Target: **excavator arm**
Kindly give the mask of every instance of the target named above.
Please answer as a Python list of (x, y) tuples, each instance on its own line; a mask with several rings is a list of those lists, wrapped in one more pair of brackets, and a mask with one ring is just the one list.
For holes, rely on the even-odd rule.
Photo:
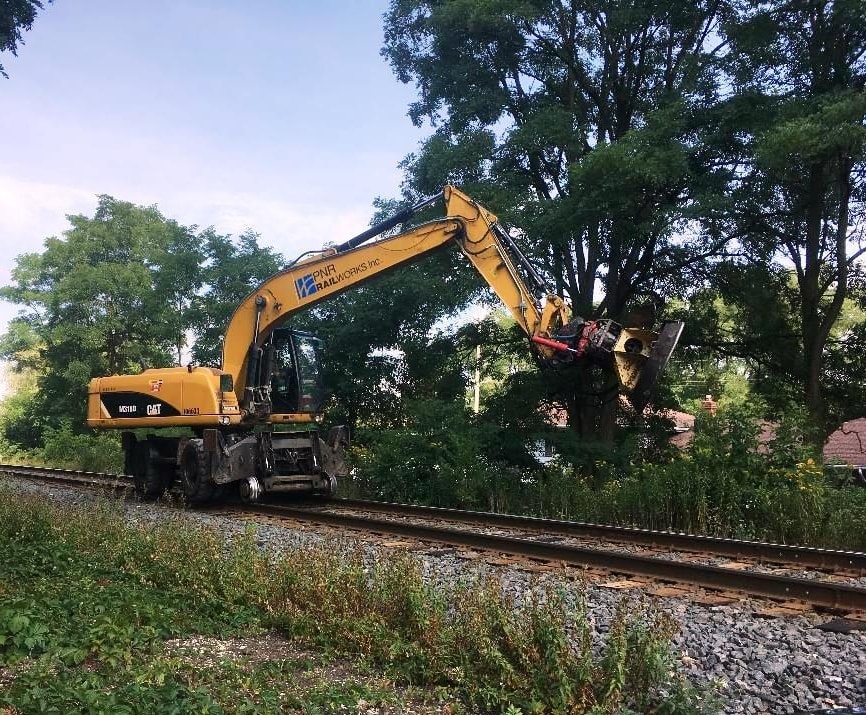
[[(230, 321), (224, 338), (223, 371), (232, 376), (238, 401), (246, 414), (268, 415), (267, 383), (262, 379), (262, 348), (272, 332), (300, 311), (360, 285), (377, 276), (451, 245), (456, 245), (489, 284), (517, 323), (533, 341), (533, 349), (543, 363), (559, 367), (602, 359), (614, 359), (621, 385), (639, 411), (648, 401), (656, 380), (679, 336), (682, 325), (668, 331), (664, 356), (653, 352), (658, 335), (646, 330), (626, 329), (611, 321), (573, 322), (563, 299), (551, 293), (492, 213), (453, 186), (446, 186), (441, 195), (425, 200), (340, 245), (301, 257), (280, 273), (273, 275), (241, 302)], [(444, 198), (446, 217), (369, 242)]]

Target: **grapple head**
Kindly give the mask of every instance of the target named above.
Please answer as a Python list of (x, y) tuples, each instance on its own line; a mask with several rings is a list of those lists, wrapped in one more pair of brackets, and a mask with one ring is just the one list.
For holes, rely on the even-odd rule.
[(639, 328), (627, 328), (611, 320), (585, 321), (577, 319), (559, 329), (553, 339), (535, 335), (532, 339), (544, 353), (544, 362), (554, 367), (575, 366), (613, 363), (618, 379), (621, 392), (627, 395), (630, 402), (637, 412), (641, 412), (652, 399), (660, 376), (676, 346), (684, 326), (680, 321), (665, 322), (658, 333), (647, 329)]

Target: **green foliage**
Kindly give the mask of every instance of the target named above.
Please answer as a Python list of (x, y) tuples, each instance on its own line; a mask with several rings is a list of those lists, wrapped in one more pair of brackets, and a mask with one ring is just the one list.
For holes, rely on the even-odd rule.
[(69, 419), (62, 419), (54, 426), (47, 418), (44, 396), (35, 386), (24, 383), (17, 391), (0, 402), (0, 459), (9, 462), (40, 464), (92, 471), (123, 472), (123, 460), (119, 434), (112, 432), (81, 431), (81, 427), (70, 423)]
[(429, 400), (409, 404), (410, 423), (403, 427), (361, 432), (358, 436), (358, 443), (353, 449), (353, 463), (357, 466), (352, 485), (364, 494), (388, 501), (417, 501), (439, 506), (485, 506), (488, 498), (493, 499), (493, 486), (497, 481), (497, 470), (484, 455), (488, 434), (484, 426), (470, 421), (463, 405)]
[(324, 364), (326, 384), (335, 397), (329, 405), (329, 417), (335, 422), (344, 422), (363, 428), (393, 427), (406, 424), (409, 399), (463, 400), (465, 385), (458, 345), (446, 322), (479, 291), (481, 281), (457, 251), (449, 250), (427, 258), (415, 265), (403, 266), (369, 284), (362, 285), (299, 316), (295, 324), (319, 334), (325, 342)]
[[(685, 453), (667, 445), (667, 432), (660, 422), (658, 444), (651, 443), (647, 432), (636, 433), (617, 447), (578, 439), (571, 430), (537, 426), (538, 415), (524, 415), (524, 421), (504, 426), (471, 417), (442, 405), (434, 411), (415, 410), (415, 420), (408, 427), (361, 434), (354, 450), (356, 471), (346, 488), (363, 497), (562, 518), (838, 548), (865, 549), (866, 543), (858, 526), (866, 500), (866, 489), (834, 486), (825, 478), (819, 455), (808, 438), (809, 420), (803, 411), (790, 410), (776, 422), (762, 419), (764, 407), (754, 398), (747, 402), (724, 402), (717, 417), (705, 415), (698, 420), (693, 441)], [(544, 439), (556, 446), (556, 458), (543, 468), (526, 453), (535, 440)]]
[[(258, 664), (212, 659), (200, 651), (192, 661), (165, 647), (167, 637), (253, 635), (261, 625), (277, 629), (302, 647), (362, 659), (392, 680), (446, 690), (468, 705), (495, 711), (517, 706), (528, 712), (617, 712), (620, 704), (690, 713), (699, 701), (670, 670), (671, 620), (638, 606), (622, 608), (601, 657), (595, 656), (583, 604), (572, 606), (562, 596), (538, 586), (526, 602), (517, 605), (495, 581), (466, 582), (438, 592), (425, 583), (419, 563), (406, 553), (377, 560), (373, 568), (362, 551), (342, 553), (332, 543), (271, 556), (257, 549), (253, 530), (229, 544), (218, 534), (181, 518), (152, 526), (125, 526), (120, 505), (108, 503), (84, 508), (51, 506), (36, 496), (22, 496), (0, 488), (0, 547), (7, 556), (0, 564), (0, 664), (11, 666), (11, 682), (0, 696), (0, 706), (24, 711), (177, 712), (277, 712), (286, 707), (321, 713), (366, 700), (396, 700), (392, 689), (347, 679), (297, 677), (318, 658), (307, 655), (302, 662), (275, 660)], [(331, 656), (320, 659), (325, 673)]]
[[(171, 351), (184, 343), (185, 316), (177, 310), (180, 290), (188, 290), (189, 286), (166, 285), (166, 281), (186, 274), (176, 269), (180, 263), (196, 260), (188, 229), (162, 217), (155, 208), (143, 208), (102, 195), (94, 217), (69, 216), (71, 227), (62, 239), (47, 238), (44, 252), (17, 256), (12, 285), (0, 289), (1, 296), (26, 308), (23, 317), (35, 332), (40, 350), (39, 387), (47, 420), (71, 419), (76, 425), (83, 423), (87, 382), (92, 376), (136, 371), (141, 360), (154, 364), (169, 364)], [(10, 347), (19, 354), (18, 341)]]
[(697, 425), (694, 440), (687, 453), (664, 463), (643, 463), (629, 467), (600, 463), (596, 469), (607, 473), (608, 479), (601, 485), (589, 476), (549, 469), (531, 503), (533, 513), (584, 520), (746, 538), (846, 549), (866, 549), (866, 541), (856, 526), (866, 503), (866, 491), (856, 488), (836, 488), (826, 480), (820, 460), (807, 436), (808, 418), (794, 413), (773, 424), (760, 419), (754, 406), (734, 405), (720, 410), (718, 417), (704, 416)]
[[(783, 289), (771, 304), (782, 303), (784, 311), (771, 310), (768, 317), (776, 323), (781, 316), (787, 328), (776, 342), (758, 340), (758, 360), (770, 353), (771, 362), (762, 361), (774, 382), (796, 385), (814, 423), (811, 438), (818, 445), (834, 421), (829, 415), (845, 412), (844, 400), (826, 388), (839, 380), (838, 368), (851, 364), (831, 352), (849, 353), (857, 344), (830, 340), (851, 291), (856, 289), (861, 271), (857, 233), (866, 209), (866, 131), (863, 124), (866, 111), (862, 87), (866, 73), (866, 32), (866, 9), (858, 2), (815, 3), (797, 0), (787, 3), (734, 3), (725, 14), (722, 30), (731, 44), (727, 67), (734, 81), (734, 95), (725, 105), (731, 110), (731, 125), (719, 137), (731, 162), (738, 162), (744, 169), (733, 184), (727, 217), (748, 263), (759, 267), (771, 261), (796, 277), (792, 289)], [(761, 310), (753, 321), (747, 314), (741, 327), (744, 334), (761, 335), (768, 314)], [(856, 370), (843, 377), (853, 384), (863, 381)], [(739, 295), (748, 302), (748, 291)]]
[[(693, 265), (724, 250), (725, 240), (696, 233), (686, 222), (724, 192), (724, 174), (716, 170), (715, 159), (696, 144), (704, 107), (718, 82), (711, 53), (701, 38), (712, 32), (719, 17), (716, 3), (553, 3), (394, 0), (386, 17), (384, 54), (402, 83), (414, 82), (420, 95), (409, 111), (416, 124), (427, 119), (436, 131), (405, 163), (408, 189), (428, 195), (447, 182), (457, 182), (524, 230), (517, 241), (541, 273), (584, 316), (622, 318), (633, 306), (689, 288)], [(615, 401), (597, 401), (592, 395), (612, 376), (602, 370), (597, 385), (555, 385), (584, 432), (611, 442)], [(689, 229), (688, 240), (677, 240), (677, 233)], [(605, 298), (596, 299), (600, 285)]]
[(195, 267), (200, 271), (199, 279), (206, 289), (198, 295), (186, 295), (191, 304), (186, 328), (191, 330), (196, 338), (191, 352), (193, 359), (197, 364), (220, 366), (222, 345), (221, 338), (236, 307), (256, 286), (278, 271), (284, 264), (283, 257), (269, 248), (264, 248), (258, 245), (259, 235), (249, 230), (234, 240), (229, 236), (220, 235), (210, 228), (201, 233), (198, 237), (203, 264)]
[(0, 295), (24, 308), (0, 339), (0, 357), (9, 360), (20, 382), (19, 391), (3, 402), (0, 418), (0, 444), (4, 452), (29, 451), (36, 459), (83, 468), (120, 468), (116, 438), (83, 433), (88, 383), (91, 377), (138, 372), (144, 366), (168, 366), (183, 359), (187, 351), (186, 336), (191, 331), (196, 337), (193, 358), (212, 364), (220, 363), (219, 337), (238, 302), (259, 282), (276, 271), (282, 262), (278, 254), (258, 246), (256, 234), (248, 232), (235, 241), (210, 229), (199, 233), (162, 216), (155, 207), (141, 207), (101, 195), (94, 217), (69, 216), (71, 227), (62, 238), (47, 238), (43, 252), (17, 256), (11, 284), (0, 289)]
[(37, 448), (41, 445), (42, 435), (46, 422), (43, 410), (43, 400), (35, 385), (23, 385), (18, 391), (2, 400), (0, 404), (0, 448), (5, 455), (11, 452)]
[[(733, 324), (715, 325), (712, 313), (687, 309), (685, 344), (698, 343), (698, 366), (729, 361), (722, 371), (747, 365), (749, 382), (776, 408), (803, 401), (809, 408), (815, 444), (848, 408), (841, 386), (862, 384), (857, 336), (836, 331), (849, 293), (862, 283), (858, 232), (866, 204), (863, 83), (866, 76), (866, 16), (860, 2), (683, 3), (552, 3), (394, 0), (386, 16), (384, 53), (400, 82), (414, 82), (419, 94), (409, 113), (417, 124), (427, 119), (436, 131), (405, 163), (408, 188), (429, 194), (445, 181), (461, 182), (523, 228), (522, 248), (580, 315), (622, 318), (636, 304), (696, 299), (709, 283), (735, 313)], [(575, 424), (590, 423), (591, 390), (564, 396)], [(597, 419), (597, 433), (612, 443), (612, 417)], [(593, 409), (612, 412), (613, 403)]]
[(47, 426), (42, 436), (44, 446), (38, 452), (40, 461), (55, 466), (101, 472), (122, 473), (124, 464), (119, 432), (97, 432), (82, 433), (74, 429), (68, 421), (63, 421), (58, 428)]
[[(24, 45), (22, 33), (30, 30), (37, 14), (44, 6), (42, 0), (7, 0), (0, 9), (0, 52), (8, 51), (17, 56), (18, 44)], [(0, 63), (0, 74), (8, 80), (9, 76)], [(54, 0), (48, 0), (49, 4)]]

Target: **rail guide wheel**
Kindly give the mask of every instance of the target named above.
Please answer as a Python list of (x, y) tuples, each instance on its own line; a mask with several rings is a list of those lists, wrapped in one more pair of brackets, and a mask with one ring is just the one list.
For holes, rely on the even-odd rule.
[(251, 504), (258, 501), (263, 491), (261, 484), (256, 476), (249, 477), (238, 482), (238, 492), (241, 502), (247, 504)]

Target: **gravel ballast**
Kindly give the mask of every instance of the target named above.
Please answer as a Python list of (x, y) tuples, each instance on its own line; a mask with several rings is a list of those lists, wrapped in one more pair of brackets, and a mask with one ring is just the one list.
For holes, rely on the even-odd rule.
[[(725, 701), (724, 714), (781, 714), (866, 706), (866, 632), (857, 630), (845, 633), (820, 630), (816, 627), (834, 617), (810, 612), (798, 616), (764, 617), (755, 614), (763, 604), (746, 599), (727, 605), (703, 606), (682, 598), (657, 598), (644, 594), (642, 589), (614, 590), (581, 578), (578, 570), (533, 573), (519, 567), (487, 564), (483, 558), (467, 559), (455, 549), (443, 548), (414, 553), (422, 562), (425, 575), (434, 586), (494, 573), (518, 603), (540, 585), (554, 585), (575, 599), (585, 598), (588, 615), (597, 635), (605, 633), (622, 598), (654, 598), (658, 607), (670, 614), (681, 626), (674, 645), (682, 670), (695, 685), (714, 688)], [(278, 552), (297, 546), (328, 544), (341, 549), (357, 548), (360, 537), (262, 524), (257, 527), (257, 541), (262, 548)], [(102, 498), (96, 493), (20, 480), (3, 480), (17, 489), (42, 493), (58, 501), (84, 503)], [(130, 501), (126, 505), (127, 517), (134, 523), (152, 523), (162, 520), (170, 506)], [(214, 527), (227, 534), (242, 533), (249, 521), (187, 510), (186, 517)], [(370, 559), (380, 558), (388, 549), (371, 538), (362, 544)]]

